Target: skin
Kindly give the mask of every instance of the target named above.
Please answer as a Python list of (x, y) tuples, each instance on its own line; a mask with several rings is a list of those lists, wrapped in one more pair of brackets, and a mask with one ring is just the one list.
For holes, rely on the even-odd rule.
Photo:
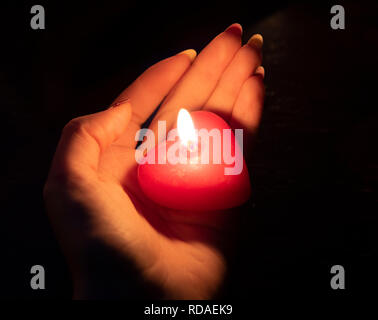
[(261, 53), (258, 47), (247, 45), (241, 46), (241, 26), (235, 23), (212, 40), (192, 62), (188, 55), (180, 54), (161, 61), (149, 68), (117, 97), (118, 105), (101, 112), (73, 119), (65, 127), (56, 151), (44, 190), (44, 197), (48, 214), (72, 274), (74, 299), (144, 297), (179, 299), (203, 299), (216, 297), (224, 281), (227, 270), (227, 263), (234, 244), (232, 238), (237, 226), (237, 215), (229, 212), (180, 212), (161, 207), (148, 200), (140, 190), (136, 175), (137, 164), (134, 157), (136, 143), (134, 134), (163, 100), (162, 104), (149, 128), (156, 130), (158, 120), (166, 120), (170, 124), (174, 123), (179, 108), (184, 107), (191, 111), (202, 109), (219, 113), (234, 128), (244, 128), (247, 142), (255, 135), (260, 120), (264, 98), (263, 71), (261, 67)]

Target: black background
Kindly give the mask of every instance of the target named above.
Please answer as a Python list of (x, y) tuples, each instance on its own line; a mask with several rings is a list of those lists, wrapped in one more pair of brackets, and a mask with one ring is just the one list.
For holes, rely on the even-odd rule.
[[(340, 2), (246, 1), (227, 2), (183, 1), (170, 2), (108, 1), (102, 3), (70, 1), (18, 2), (2, 3), (0, 24), (1, 32), (1, 55), (0, 88), (2, 131), (5, 138), (1, 153), (4, 161), (1, 212), (1, 298), (71, 298), (71, 286), (67, 267), (53, 234), (43, 208), (42, 189), (62, 127), (72, 118), (104, 109), (122, 90), (146, 68), (159, 60), (191, 47), (199, 51), (218, 33), (234, 22), (242, 23), (244, 30), (243, 41), (257, 31), (264, 36), (264, 59), (266, 90), (265, 112), (251, 167), (254, 196), (241, 234), (242, 240), (232, 269), (236, 271), (228, 284), (227, 297), (247, 298), (256, 293), (300, 294), (357, 295), (373, 291), (377, 284), (377, 154), (378, 6), (373, 2), (345, 2), (346, 30), (332, 30), (330, 26), (330, 7)], [(346, 290), (342, 292), (330, 289), (330, 268), (336, 264), (344, 265), (346, 272)], [(34, 291), (30, 288), (30, 267), (36, 264), (44, 265), (46, 272), (46, 290)], [(46, 12), (46, 30), (30, 29), (30, 8), (37, 3), (43, 5)]]

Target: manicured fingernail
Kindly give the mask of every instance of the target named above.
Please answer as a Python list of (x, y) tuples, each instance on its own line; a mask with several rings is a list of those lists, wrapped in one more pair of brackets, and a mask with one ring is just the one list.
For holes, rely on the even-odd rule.
[(240, 37), (242, 34), (242, 27), (239, 23), (235, 23), (231, 25), (224, 31), (232, 34), (234, 34), (236, 36)]
[(255, 74), (261, 75), (264, 80), (265, 74), (265, 70), (263, 66), (260, 66), (256, 68)]
[(197, 52), (193, 49), (188, 49), (183, 51), (179, 53), (178, 54), (178, 55), (183, 54), (187, 55), (190, 59), (193, 62), (197, 55)]
[(263, 38), (261, 34), (255, 34), (248, 40), (247, 44), (258, 49), (258, 50), (262, 50), (261, 49), (263, 45)]
[(124, 99), (117, 100), (110, 105), (109, 109), (112, 108), (117, 107), (123, 105), (129, 101), (131, 99), (127, 98), (122, 98)]

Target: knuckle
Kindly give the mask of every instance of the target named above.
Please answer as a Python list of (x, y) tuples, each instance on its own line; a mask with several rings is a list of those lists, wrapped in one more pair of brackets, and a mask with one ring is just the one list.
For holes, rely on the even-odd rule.
[(84, 127), (84, 122), (82, 118), (80, 117), (70, 120), (63, 128), (63, 133), (72, 133), (81, 132), (85, 130)]

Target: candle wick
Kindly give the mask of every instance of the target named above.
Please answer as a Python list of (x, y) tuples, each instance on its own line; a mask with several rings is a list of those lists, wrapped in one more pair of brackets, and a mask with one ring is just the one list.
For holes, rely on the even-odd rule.
[(187, 147), (189, 151), (193, 152), (194, 151), (197, 149), (196, 142), (189, 140), (191, 141), (188, 141)]

